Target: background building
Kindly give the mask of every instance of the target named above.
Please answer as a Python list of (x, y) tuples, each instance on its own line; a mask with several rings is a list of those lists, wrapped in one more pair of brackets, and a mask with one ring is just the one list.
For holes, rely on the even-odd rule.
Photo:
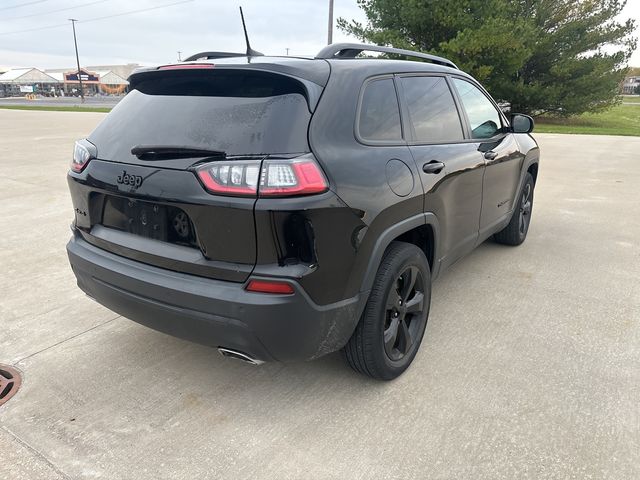
[(43, 71), (36, 68), (26, 68), (12, 69), (0, 74), (0, 96), (23, 96), (30, 93), (47, 96), (80, 96), (78, 75), (82, 80), (83, 88), (85, 95), (123, 95), (126, 91), (128, 84), (127, 77), (140, 65), (134, 64), (121, 65), (93, 66), (82, 68), (79, 73), (75, 68), (60, 69), (50, 69)]
[(640, 94), (640, 76), (630, 76), (626, 77), (622, 86), (622, 94)]
[(24, 68), (20, 69), (12, 69), (0, 75), (0, 96), (23, 96), (30, 93), (45, 95), (50, 95), (56, 90), (59, 85), (59, 80), (36, 68)]

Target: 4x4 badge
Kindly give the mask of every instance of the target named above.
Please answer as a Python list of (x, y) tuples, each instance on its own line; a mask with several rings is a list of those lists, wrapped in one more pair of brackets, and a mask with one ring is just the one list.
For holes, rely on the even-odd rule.
[(143, 181), (143, 176), (127, 174), (126, 170), (123, 170), (122, 174), (117, 177), (117, 184), (129, 185), (135, 188), (140, 187)]

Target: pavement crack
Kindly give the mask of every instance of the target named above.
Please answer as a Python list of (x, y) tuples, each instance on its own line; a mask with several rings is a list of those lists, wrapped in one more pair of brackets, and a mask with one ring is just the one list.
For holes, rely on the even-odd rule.
[(14, 433), (5, 426), (1, 426), (0, 428), (5, 432), (11, 436), (16, 442), (25, 448), (30, 451), (37, 457), (47, 464), (49, 467), (63, 478), (68, 480), (72, 480), (72, 478), (55, 465), (52, 461), (47, 458), (44, 454)]
[(17, 366), (22, 362), (44, 352), (56, 347), (60, 345), (83, 335), (87, 333), (103, 326), (121, 317), (121, 315), (117, 315), (112, 318), (83, 331), (62, 340), (46, 347), (42, 349), (17, 360), (13, 364)]

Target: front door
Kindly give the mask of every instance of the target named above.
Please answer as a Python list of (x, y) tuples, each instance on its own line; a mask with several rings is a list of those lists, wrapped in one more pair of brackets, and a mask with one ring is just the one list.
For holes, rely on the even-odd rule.
[(514, 207), (514, 201), (519, 182), (522, 165), (524, 158), (515, 139), (513, 134), (508, 131), (504, 118), (489, 97), (475, 85), (465, 79), (453, 77), (452, 82), (457, 92), (465, 114), (468, 119), (471, 137), (478, 142), (473, 144), (483, 156), (486, 167), (484, 171), (482, 209), (480, 220), (480, 232), (479, 241), (483, 241), (488, 236), (495, 232), (497, 227), (508, 220)]

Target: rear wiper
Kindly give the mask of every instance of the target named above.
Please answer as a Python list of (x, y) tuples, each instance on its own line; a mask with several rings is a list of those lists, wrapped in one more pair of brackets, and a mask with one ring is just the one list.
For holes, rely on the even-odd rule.
[(186, 158), (209, 157), (223, 157), (227, 154), (223, 151), (205, 149), (183, 146), (139, 145), (131, 148), (131, 153), (142, 160), (154, 160), (173, 159)]

